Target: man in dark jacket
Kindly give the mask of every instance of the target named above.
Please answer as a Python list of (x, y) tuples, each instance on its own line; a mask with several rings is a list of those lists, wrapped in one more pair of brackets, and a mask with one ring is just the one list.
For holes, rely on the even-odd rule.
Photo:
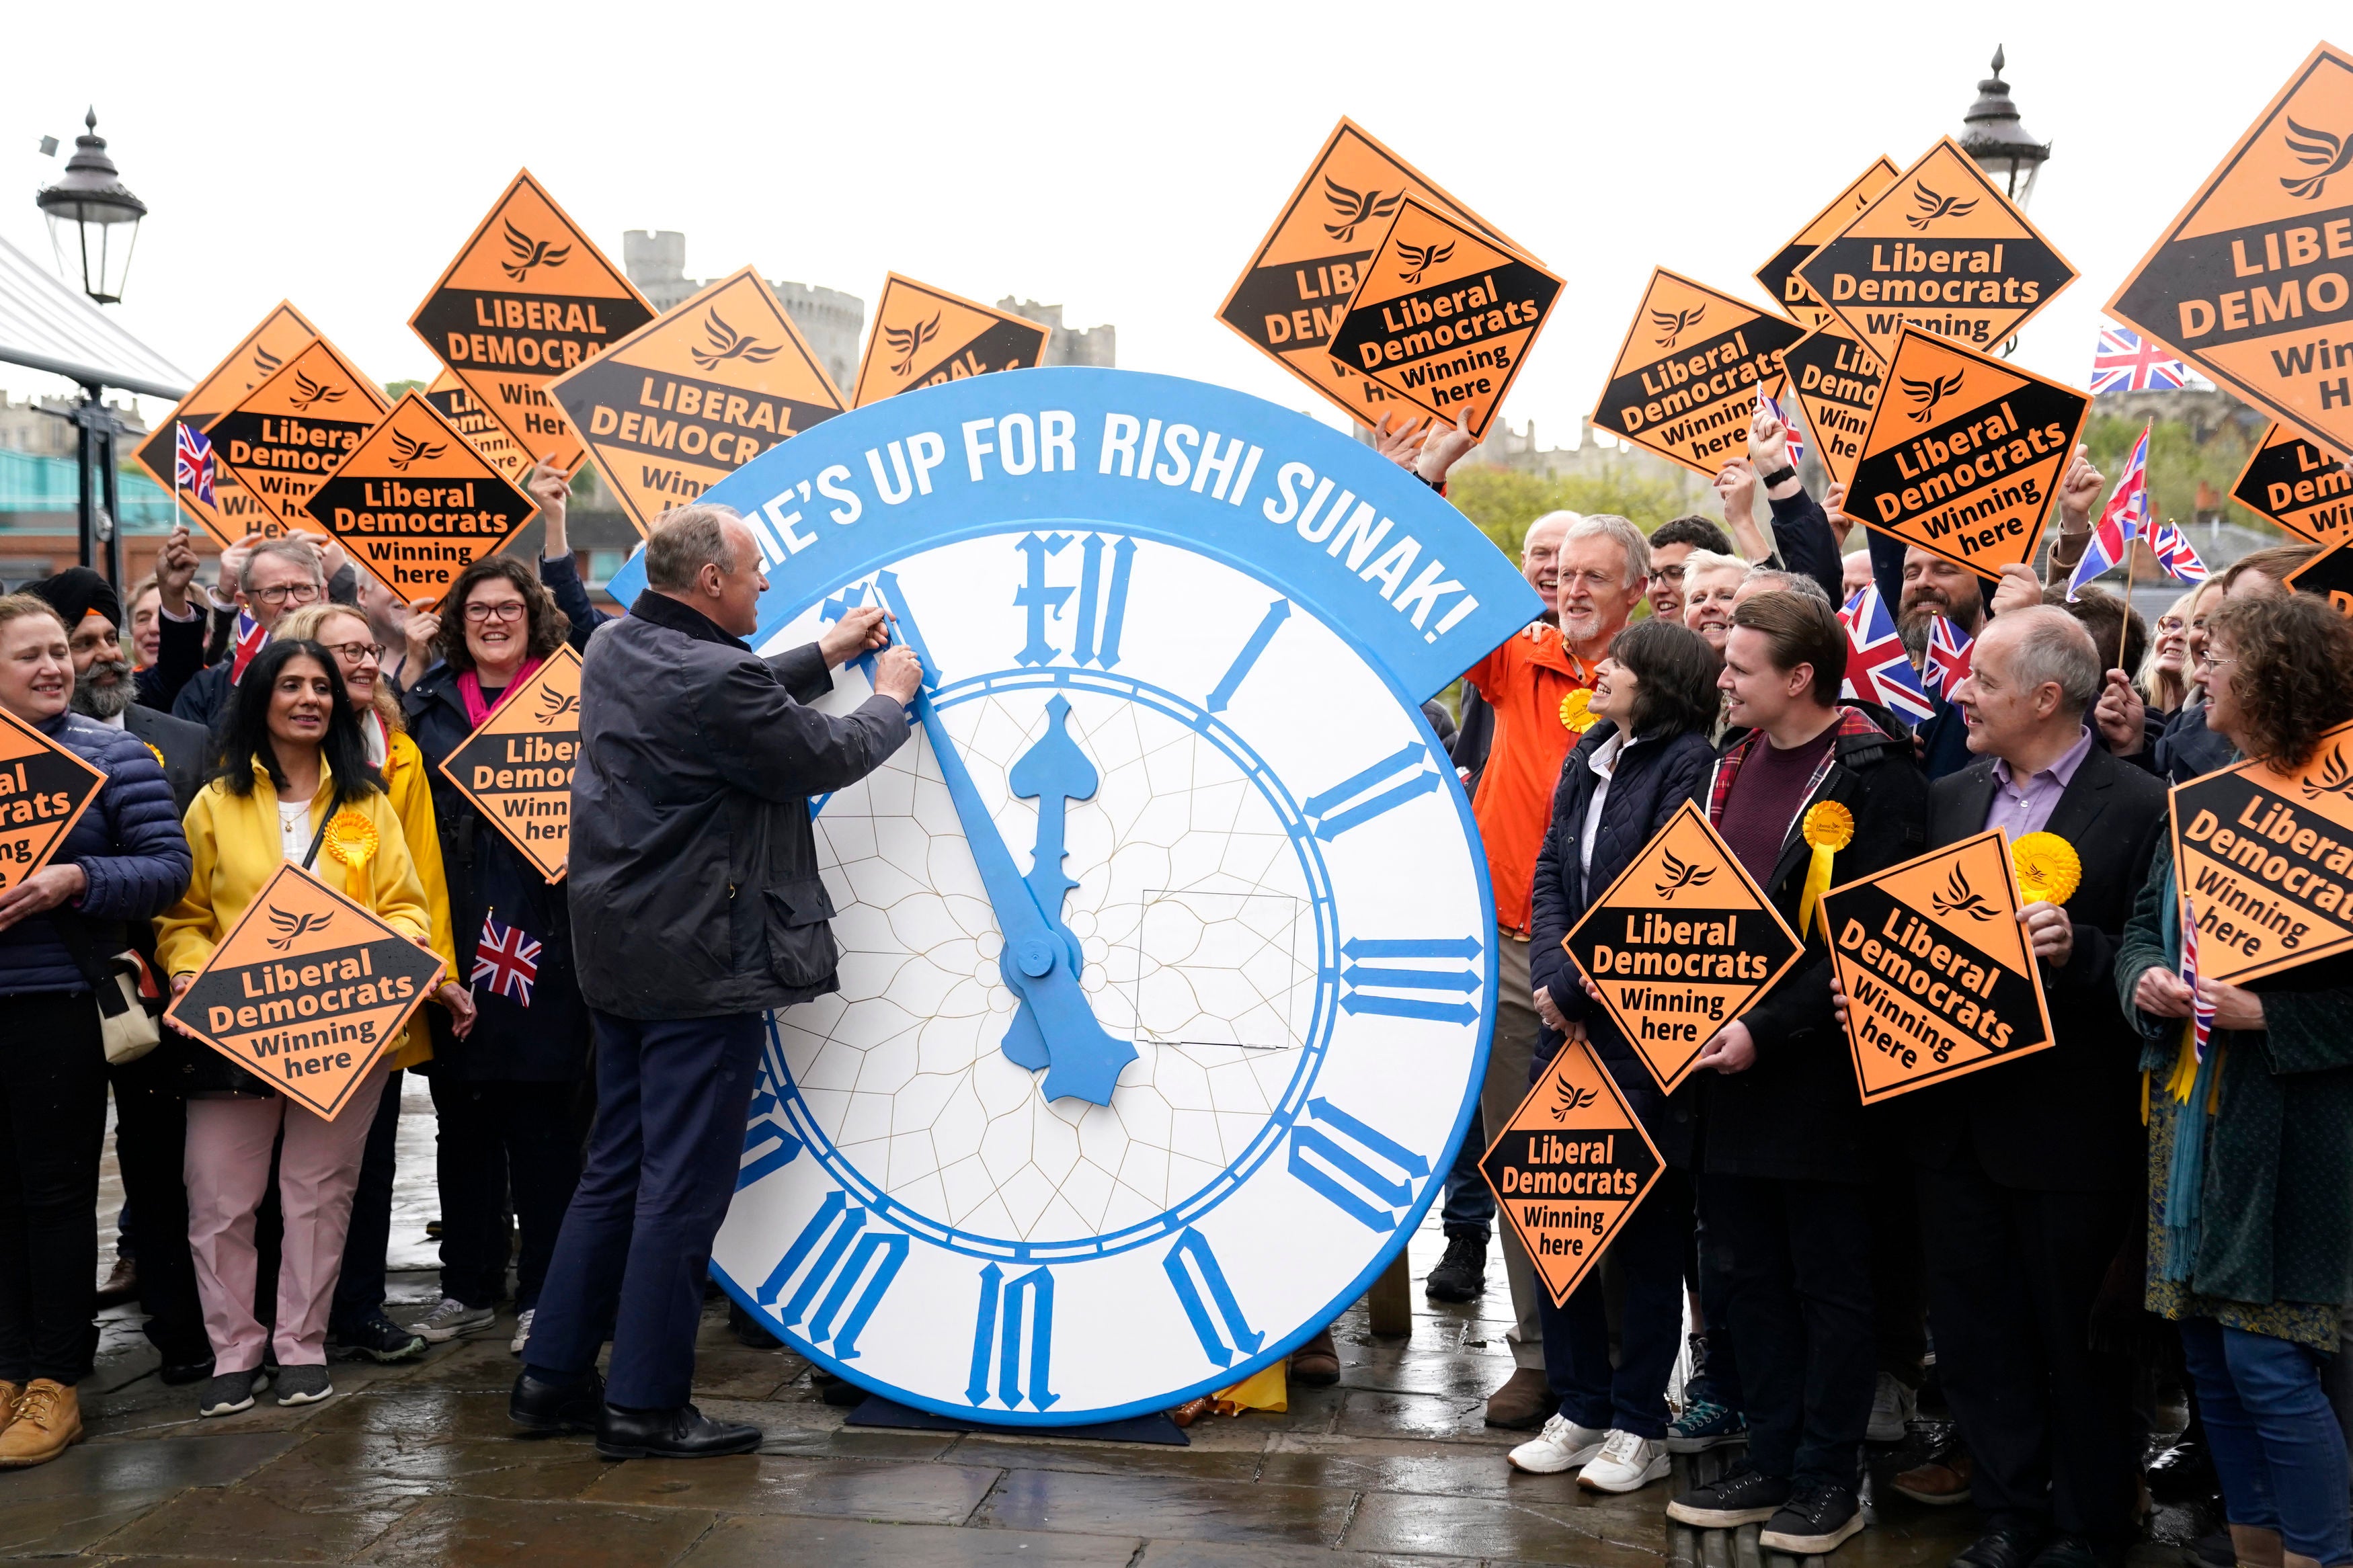
[[(267, 634), (283, 613), (332, 598), (339, 603), (347, 602), (349, 565), (342, 565), (335, 575), (341, 586), (332, 592), (319, 546), (300, 533), (260, 541), (239, 552), (224, 552), (222, 590), (234, 590), (237, 605), (245, 609)], [(212, 729), (228, 703), (243, 665), (233, 646), (223, 658), (188, 680), (173, 702), (174, 716)]]
[(1831, 606), (1804, 594), (1760, 593), (1736, 609), (1722, 676), (1730, 722), (1751, 731), (1716, 763), (1706, 795), (1710, 819), (1806, 947), (1799, 962), (1741, 1017), (1724, 1026), (1703, 1049), (1702, 1208), (1708, 1232), (1731, 1248), (1731, 1310), (1751, 1434), (1747, 1457), (1720, 1479), (1673, 1500), (1670, 1517), (1704, 1529), (1764, 1522), (1763, 1545), (1798, 1556), (1829, 1552), (1862, 1527), (1855, 1489), (1875, 1378), (1864, 1120), (1849, 1051), (1832, 1012), (1830, 956), (1820, 919), (1807, 921), (1803, 893), (1817, 839), (1832, 849), (1832, 884), (1873, 873), (1920, 853), (1925, 841), (1926, 785), (1905, 738), (1838, 701), (1848, 643)]
[(1984, 1568), (2113, 1568), (2134, 1540), (2137, 1488), (2127, 1360), (2091, 1351), (2086, 1328), (2105, 1273), (2135, 1221), (2147, 1157), (2137, 1108), (2138, 1037), (2116, 1006), (2112, 978), (2116, 952), (2168, 816), (2161, 782), (2100, 746), (2084, 721), (2102, 683), (2102, 656), (2084, 628), (2060, 608), (2038, 607), (2005, 613), (1977, 641), (1972, 672), (1953, 694), (1979, 761), (1932, 785), (1928, 841), (1944, 846), (1999, 826), (2015, 839), (2048, 831), (2074, 848), (2083, 877), (2063, 903), (2031, 903), (2024, 915), (2041, 965), (2055, 1044), (2051, 1049), (1897, 1100), (1910, 1125), (1941, 1382), (1974, 1457), (1973, 1493), (1988, 1531), (1956, 1562)]
[[(891, 647), (882, 611), (853, 611), (816, 643), (762, 660), (739, 638), (755, 630), (765, 579), (755, 537), (731, 510), (692, 505), (666, 513), (646, 547), (647, 592), (590, 642), (582, 674), (582, 754), (574, 779), (569, 884), (576, 966), (596, 1033), (598, 1110), (584, 1173), (565, 1220), (510, 1407), (516, 1423), (538, 1430), (592, 1426), (607, 1457), (696, 1457), (747, 1451), (761, 1441), (757, 1428), (711, 1422), (688, 1402), (709, 1251), (732, 1194), (766, 1012), (838, 990), (830, 902), (818, 871), (808, 795), (840, 789), (871, 773), (903, 742), (921, 666), (905, 647)], [(831, 689), (828, 668), (875, 648), (872, 698), (844, 719), (803, 705)], [(593, 1364), (608, 1334), (613, 1342), (609, 1386), (598, 1384)]]

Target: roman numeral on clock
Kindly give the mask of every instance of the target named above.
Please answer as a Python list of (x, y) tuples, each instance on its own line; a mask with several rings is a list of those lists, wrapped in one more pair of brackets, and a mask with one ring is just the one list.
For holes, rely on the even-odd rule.
[[(1055, 1282), (1049, 1268), (1041, 1266), (1008, 1281), (998, 1265), (991, 1261), (981, 1269), (967, 1399), (978, 1406), (990, 1397), (989, 1376), (993, 1364), (997, 1373), (996, 1395), (1008, 1409), (1018, 1409), (1025, 1397), (1034, 1410), (1048, 1410), (1060, 1396), (1049, 1391)], [(1023, 1327), (1028, 1326), (1029, 1375), (1025, 1391), (1022, 1377)]]
[(1326, 842), (1417, 797), (1440, 788), (1440, 779), (1428, 745), (1416, 742), (1301, 804), (1303, 812), (1312, 821), (1314, 837)]
[(1206, 1238), (1189, 1226), (1164, 1258), (1162, 1263), (1206, 1354), (1218, 1367), (1230, 1366), (1236, 1359), (1253, 1355), (1264, 1342), (1263, 1333), (1250, 1330), (1233, 1290)]
[[(1039, 667), (1067, 656), (1076, 666), (1108, 669), (1118, 664), (1135, 544), (1132, 539), (1097, 534), (1032, 533), (1022, 536), (1015, 545), (1025, 560), (1025, 581), (1015, 594), (1015, 605), (1025, 612), (1025, 644), (1014, 657), (1016, 664)], [(1049, 581), (1048, 559), (1060, 556), (1075, 541), (1080, 546), (1079, 579), (1075, 586)], [(1057, 646), (1049, 630), (1049, 616), (1059, 622), (1074, 590), (1079, 596), (1068, 649)]]
[[(1482, 989), (1484, 981), (1476, 963), (1484, 949), (1476, 936), (1453, 939), (1348, 939), (1342, 943), (1340, 1009), (1353, 1015), (1371, 1014), (1455, 1024), (1471, 1024), (1479, 1012), (1469, 997)], [(1438, 1000), (1449, 995), (1461, 1000)]]
[(909, 1239), (904, 1234), (863, 1231), (869, 1212), (849, 1205), (839, 1189), (830, 1192), (754, 1295), (763, 1307), (773, 1307), (806, 1261), (810, 1265), (797, 1289), (776, 1311), (785, 1328), (797, 1328), (807, 1316), (806, 1338), (817, 1345), (830, 1342), (833, 1355), (845, 1362), (858, 1357), (856, 1342), (909, 1254)]
[(1288, 1171), (1370, 1230), (1394, 1231), (1413, 1198), (1416, 1180), (1430, 1173), (1428, 1160), (1320, 1098), (1311, 1099), (1291, 1131)]

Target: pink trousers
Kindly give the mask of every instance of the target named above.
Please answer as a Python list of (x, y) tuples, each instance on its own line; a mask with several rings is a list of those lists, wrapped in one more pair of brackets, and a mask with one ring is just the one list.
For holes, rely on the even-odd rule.
[(267, 1337), (253, 1310), (257, 1275), (256, 1214), (264, 1197), (273, 1146), (283, 1125), (278, 1183), (283, 1226), (274, 1339), (280, 1365), (323, 1365), (325, 1335), (365, 1142), (389, 1070), (380, 1063), (353, 1091), (338, 1117), (331, 1121), (280, 1096), (260, 1099), (189, 1099), (185, 1167), (189, 1205), (189, 1237), (206, 1331), (220, 1373), (260, 1367)]

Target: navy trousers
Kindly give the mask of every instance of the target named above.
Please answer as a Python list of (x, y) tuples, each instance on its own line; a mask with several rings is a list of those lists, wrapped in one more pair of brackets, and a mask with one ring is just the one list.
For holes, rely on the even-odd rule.
[(1691, 1224), (1692, 1189), (1688, 1173), (1670, 1167), (1613, 1238), (1608, 1251), (1624, 1274), (1625, 1296), (1619, 1363), (1612, 1368), (1602, 1270), (1592, 1268), (1563, 1307), (1554, 1307), (1547, 1292), (1538, 1300), (1549, 1386), (1558, 1400), (1558, 1413), (1582, 1427), (1624, 1430), (1652, 1441), (1666, 1437), (1669, 1414), (1664, 1395), (1681, 1342), (1685, 1244)]
[(525, 1357), (533, 1371), (559, 1382), (591, 1370), (602, 1342), (613, 1341), (606, 1399), (622, 1409), (669, 1410), (688, 1404), (712, 1241), (733, 1198), (765, 1024), (763, 1014), (651, 1022), (594, 1013), (598, 1101), (586, 1166), (562, 1224)]

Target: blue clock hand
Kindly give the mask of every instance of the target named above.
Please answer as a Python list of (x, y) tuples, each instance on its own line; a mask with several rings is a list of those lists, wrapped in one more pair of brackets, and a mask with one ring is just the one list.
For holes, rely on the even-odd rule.
[(1095, 767), (1068, 733), (1069, 701), (1058, 693), (1048, 704), (1049, 731), (1016, 761), (1008, 775), (1008, 785), (1016, 796), (1039, 800), (1039, 819), (1031, 868), (1027, 881), (1042, 913), (1057, 928), (1075, 966), (1082, 963), (1082, 947), (1060, 916), (1069, 892), (1078, 885), (1064, 870), (1067, 802), (1092, 799), (1101, 780)]

